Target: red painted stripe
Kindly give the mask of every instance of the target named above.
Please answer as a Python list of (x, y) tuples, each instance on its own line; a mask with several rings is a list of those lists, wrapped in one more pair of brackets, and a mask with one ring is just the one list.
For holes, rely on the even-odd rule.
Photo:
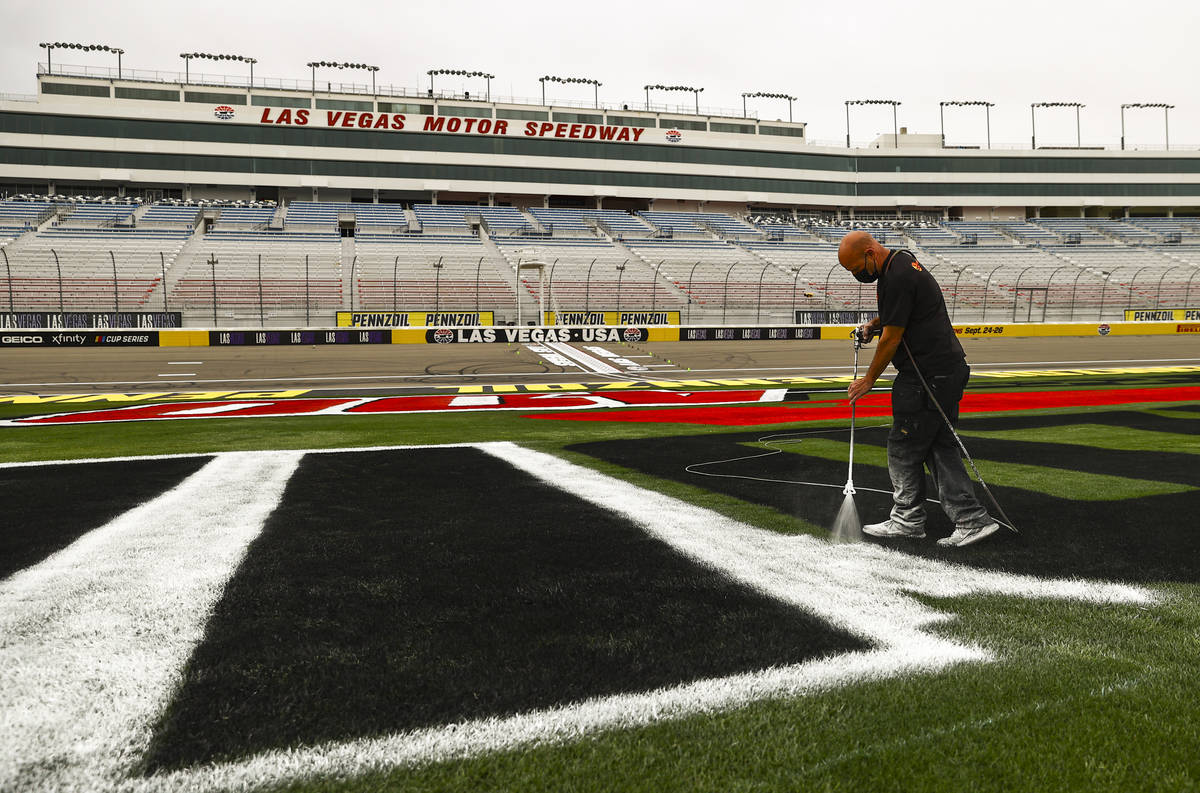
[[(785, 403), (766, 405), (749, 405), (714, 408), (690, 408), (614, 411), (564, 414), (530, 414), (528, 418), (581, 421), (613, 421), (659, 423), (681, 423), (726, 426), (749, 426), (850, 418), (848, 400), (832, 400), (827, 402)], [(1200, 387), (1165, 387), (1159, 388), (1017, 392), (1001, 393), (966, 393), (960, 405), (960, 413), (1003, 412), (1072, 407), (1107, 406), (1146, 403), (1200, 401)], [(857, 402), (857, 418), (891, 416), (890, 394), (871, 394)]]

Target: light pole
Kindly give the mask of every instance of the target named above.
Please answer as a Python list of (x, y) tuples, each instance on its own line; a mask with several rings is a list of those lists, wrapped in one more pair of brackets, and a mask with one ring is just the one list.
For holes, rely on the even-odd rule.
[(457, 69), (432, 69), (427, 71), (427, 74), (430, 78), (430, 96), (433, 96), (435, 75), (456, 75), (466, 77), (483, 77), (486, 81), (486, 101), (490, 102), (490, 81), (496, 75), (480, 71), (472, 71)]
[(1080, 109), (1086, 105), (1076, 102), (1040, 102), (1031, 104), (1031, 123), (1032, 135), (1031, 140), (1033, 149), (1037, 149), (1036, 142), (1036, 108), (1063, 107), (1075, 107), (1077, 127), (1077, 148), (1081, 148), (1080, 121)]
[(319, 61), (307, 62), (312, 71), (312, 92), (315, 96), (316, 91), (315, 84), (315, 73), (317, 67), (342, 69), (365, 70), (371, 72), (372, 89), (371, 94), (375, 95), (375, 74), (381, 67), (359, 63), (350, 63)]
[(1125, 150), (1125, 124), (1124, 113), (1127, 108), (1133, 108), (1137, 109), (1148, 108), (1160, 108), (1164, 110), (1164, 123), (1165, 145), (1166, 150), (1169, 150), (1169, 110), (1174, 108), (1174, 105), (1163, 103), (1128, 103), (1121, 105), (1121, 150)]
[(47, 50), (47, 73), (52, 74), (52, 51), (54, 48), (67, 49), (74, 49), (90, 51), (100, 51), (109, 52), (117, 55), (118, 69), (118, 79), (122, 77), (121, 57), (125, 51), (124, 49), (112, 47), (105, 45), (72, 43), (56, 42), (52, 43), (44, 42), (38, 45)]
[(544, 76), (538, 79), (542, 86), (542, 104), (546, 105), (545, 86), (546, 82), (553, 82), (563, 84), (580, 83), (578, 84), (591, 84), (594, 88), (594, 107), (599, 110), (598, 97), (598, 87), (602, 85), (600, 81), (590, 78), (570, 78), (555, 76)]
[(788, 100), (789, 110), (789, 123), (793, 122), (792, 103), (798, 98), (791, 95), (779, 93), (757, 92), (751, 93), (742, 93), (743, 103), (743, 116), (748, 117), (746, 101), (747, 98), (761, 98), (784, 99)]
[(941, 146), (945, 149), (944, 118), (944, 107), (948, 106), (957, 107), (980, 106), (984, 107), (985, 111), (987, 136), (987, 148), (990, 149), (990, 108), (994, 106), (994, 103), (981, 100), (955, 100), (953, 101), (943, 101), (939, 102), (939, 113), (941, 125)]
[(846, 136), (847, 148), (851, 148), (850, 125), (849, 121), (850, 117), (849, 109), (851, 105), (891, 105), (893, 110), (894, 134), (894, 147), (898, 149), (898, 132), (897, 109), (901, 102), (896, 100), (878, 99), (869, 99), (865, 100), (845, 100), (847, 134)]
[(699, 115), (698, 101), (699, 93), (706, 89), (702, 87), (698, 88), (686, 86), (667, 86), (658, 84), (652, 85), (645, 85), (644, 89), (646, 93), (646, 110), (649, 111), (649, 91), (656, 90), (668, 92), (692, 92), (695, 97), (695, 109), (696, 115)]
[(217, 61), (229, 60), (247, 63), (250, 68), (250, 87), (253, 88), (253, 67), (257, 60), (246, 56), (226, 54), (192, 53), (181, 53), (180, 57), (185, 60), (185, 84), (189, 82), (190, 78), (190, 60), (194, 58), (205, 59)]

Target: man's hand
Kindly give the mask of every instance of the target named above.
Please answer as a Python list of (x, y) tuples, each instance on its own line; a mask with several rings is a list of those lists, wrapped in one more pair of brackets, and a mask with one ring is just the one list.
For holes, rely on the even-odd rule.
[(849, 402), (853, 404), (856, 400), (870, 391), (874, 384), (876, 378), (865, 376), (852, 382), (848, 389)]
[(862, 323), (856, 330), (856, 337), (860, 345), (869, 344), (875, 335), (879, 332), (877, 323), (878, 319)]

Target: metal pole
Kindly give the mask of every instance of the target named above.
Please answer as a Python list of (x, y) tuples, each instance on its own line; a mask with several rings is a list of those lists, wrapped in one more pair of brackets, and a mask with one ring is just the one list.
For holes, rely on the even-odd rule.
[(305, 281), (305, 300), (306, 322), (306, 326), (310, 325), (310, 294), (309, 259), (309, 255), (305, 254), (305, 270), (306, 274)]
[(965, 268), (959, 268), (955, 282), (953, 303), (952, 304), (950, 318), (952, 322), (955, 318), (957, 309), (957, 305), (959, 301), (959, 297), (958, 286)]
[(1156, 309), (1161, 308), (1161, 291), (1163, 282), (1166, 276), (1176, 268), (1172, 267), (1167, 269), (1160, 277), (1156, 292), (1155, 307)]
[(490, 76), (486, 80), (486, 101), (490, 103)]
[(1125, 148), (1125, 107), (1123, 104), (1120, 109), (1120, 122), (1121, 126), (1120, 149), (1122, 152)]
[(789, 123), (793, 123), (793, 100), (789, 98)]
[(1112, 273), (1107, 273), (1105, 277), (1104, 284), (1102, 288), (1102, 295), (1097, 319), (1102, 322), (1107, 288), (1108, 284), (1112, 277)]
[(791, 320), (789, 321), (796, 322), (795, 318), (796, 314), (795, 310), (798, 279), (800, 271), (796, 270), (794, 276), (791, 311)]
[(984, 300), (982, 308), (982, 315), (980, 321), (982, 322), (986, 321), (986, 311), (988, 302), (990, 282), (991, 278), (995, 273), (997, 268), (989, 271), (987, 279), (985, 281), (985, 287)]
[(122, 73), (121, 51), (120, 53), (119, 50), (117, 54), (118, 58), (118, 79), (121, 79)]
[(210, 253), (210, 258), (208, 262), (210, 266), (211, 274), (212, 297), (213, 309), (213, 324), (214, 330), (217, 326), (217, 306), (218, 300), (217, 296), (216, 273), (215, 269), (217, 262), (214, 254)]
[(393, 271), (393, 313), (396, 313), (397, 309), (397, 279), (398, 255), (394, 258)]
[(48, 74), (52, 74), (52, 47), (47, 47), (47, 70)]
[(261, 260), (262, 256), (260, 252), (257, 257), (258, 286), (258, 290), (260, 314), (260, 327), (265, 327), (265, 317), (263, 301), (262, 265)]
[[(11, 315), (15, 315), (12, 281), (11, 269), (7, 253), (1, 248), (0, 252), (4, 257), (6, 269), (8, 286), (9, 310)], [(15, 323), (15, 316), (14, 316), (13, 320)]]
[(760, 277), (758, 287), (758, 291), (756, 313), (756, 323), (760, 321), (761, 313), (762, 288), (763, 280), (766, 271), (770, 265), (764, 265), (760, 273)]
[(440, 274), (442, 267), (442, 257), (439, 257), (439, 260), (433, 265), (435, 270), (435, 313), (440, 312)]
[(253, 61), (249, 64), (250, 70), (250, 88), (253, 89), (254, 82), (253, 77), (254, 64)]
[(699, 112), (698, 101), (699, 91), (694, 91), (695, 103), (695, 111), (698, 116)]
[(480, 276), (481, 268), (484, 257), (481, 256), (477, 262), (476, 283), (476, 314), (480, 313), (481, 304), (480, 301)]
[(597, 259), (593, 259), (589, 265), (585, 281), (585, 314), (590, 310), (590, 277), (592, 269)]
[(1077, 103), (1076, 108), (1077, 124), (1077, 148), (1081, 148), (1080, 118), (1080, 108)]
[(1035, 106), (1031, 104), (1031, 128), (1032, 132), (1031, 139), (1031, 148), (1036, 151), (1036, 113)]
[[(114, 312), (115, 314), (119, 313), (119, 294), (117, 274), (117, 270), (114, 253), (110, 249), (110, 258), (112, 262), (114, 294)], [(115, 316), (114, 319), (116, 321)]]
[(746, 97), (743, 93), (743, 117), (748, 118)]
[(650, 89), (646, 88), (645, 95), (645, 102), (646, 110), (649, 111), (649, 90)]
[(1187, 305), (1190, 298), (1191, 281), (1195, 278), (1197, 274), (1200, 274), (1200, 269), (1198, 269), (1193, 272), (1193, 275), (1189, 277), (1186, 288), (1185, 292), (1184, 305)]
[(1165, 143), (1165, 150), (1169, 151), (1169, 107), (1164, 108), (1164, 121)]
[(161, 279), (161, 285), (163, 293), (163, 308), (164, 314), (168, 313), (167, 294), (167, 284), (165, 270), (165, 255), (160, 251), (160, 266), (162, 278)]
[(652, 282), (652, 298), (651, 311), (654, 311), (656, 307), (656, 292), (657, 282), (659, 275), (658, 271), (652, 268), (654, 275)]
[(723, 299), (722, 324), (724, 324), (726, 320), (728, 304), (728, 292), (729, 276), (736, 265), (736, 261), (728, 269), (725, 277)]
[[(553, 294), (553, 279), (555, 269), (559, 260), (556, 258), (552, 264), (547, 289), (547, 293), (546, 304), (551, 307), (554, 307)], [(548, 323), (544, 323), (546, 313), (548, 313), (545, 306), (543, 306), (543, 324), (550, 324)]]
[(59, 301), (60, 311), (60, 326), (65, 326), (65, 313), (63, 293), (63, 287), (61, 267), (58, 255), (52, 248), (51, 252), (55, 259), (58, 282)]
[(986, 127), (987, 143), (987, 147), (990, 151), (990, 106), (985, 105), (985, 119)]
[(893, 108), (894, 128), (894, 148), (898, 149), (898, 132), (897, 109), (898, 103), (894, 102), (892, 104)]
[(944, 103), (939, 102), (940, 135), (941, 141), (941, 147), (945, 149), (944, 120)]
[(599, 83), (594, 83), (594, 105), (595, 109), (599, 109), (598, 96), (598, 87)]
[(845, 102), (846, 124), (846, 147), (851, 149), (850, 130), (849, 100)]
[(545, 100), (545, 80), (541, 80), (542, 96), (542, 104), (544, 107), (546, 103)]
[(618, 275), (618, 285), (616, 303), (616, 309), (619, 314), (621, 308), (621, 290), (623, 275), (627, 264), (617, 265)]
[(190, 58), (185, 56), (185, 86), (190, 80)]
[(350, 278), (350, 304), (349, 308), (352, 313), (354, 310), (355, 290), (354, 290), (357, 255), (352, 258)]
[(1085, 270), (1079, 270), (1073, 282), (1072, 288), (1071, 307), (1068, 321), (1073, 321), (1076, 304), (1077, 285), (1080, 277), (1084, 274)]
[[(692, 291), (692, 277), (696, 268), (701, 263), (697, 260), (693, 265), (689, 273), (688, 286), (688, 304), (686, 321), (690, 324), (690, 310), (693, 302)], [(662, 262), (660, 260), (660, 268)]]

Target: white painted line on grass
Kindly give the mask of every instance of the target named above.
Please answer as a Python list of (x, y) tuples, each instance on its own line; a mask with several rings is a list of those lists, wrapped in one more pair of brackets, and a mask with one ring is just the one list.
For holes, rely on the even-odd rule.
[(223, 453), (171, 490), (87, 534), (63, 550), (0, 583), (0, 790), (119, 790), (150, 744), (152, 727), (173, 694), (183, 666), (202, 637), (209, 614), (252, 539), (257, 536), (302, 456), (299, 452)]
[(401, 766), (456, 759), (527, 746), (565, 743), (603, 729), (626, 728), (732, 708), (762, 699), (810, 694), (850, 683), (939, 670), (953, 664), (991, 660), (987, 650), (946, 640), (927, 629), (954, 616), (917, 602), (912, 593), (948, 597), (982, 592), (1034, 598), (1067, 598), (1099, 603), (1152, 603), (1155, 595), (1138, 587), (1077, 580), (1049, 580), (985, 571), (907, 555), (868, 544), (837, 545), (808, 536), (786, 536), (752, 527), (708, 510), (507, 442), (477, 444), (480, 449), (537, 478), (627, 518), (687, 556), (769, 596), (794, 605), (872, 643), (876, 649), (645, 692), (594, 698), (562, 707), (383, 736), (266, 752), (242, 761), (210, 765), (124, 782), (118, 789), (135, 793), (164, 793), (180, 789), (207, 791), (274, 787), (302, 778), (345, 778)]

